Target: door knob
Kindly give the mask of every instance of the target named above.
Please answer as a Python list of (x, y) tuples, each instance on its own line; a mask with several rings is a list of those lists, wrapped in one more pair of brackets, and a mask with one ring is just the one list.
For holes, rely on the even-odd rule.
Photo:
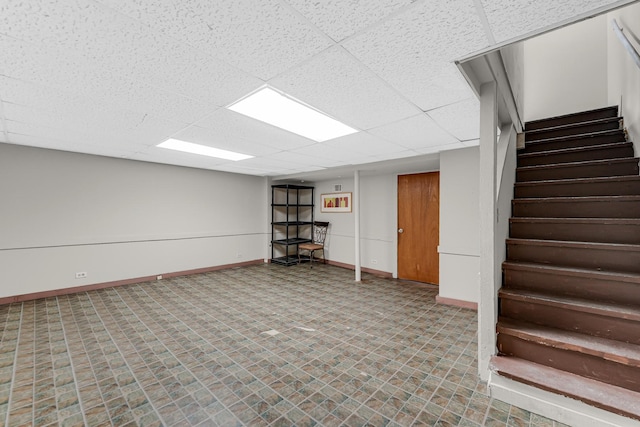
[(404, 231), (402, 228), (399, 228), (398, 231), (398, 233), (402, 234)]

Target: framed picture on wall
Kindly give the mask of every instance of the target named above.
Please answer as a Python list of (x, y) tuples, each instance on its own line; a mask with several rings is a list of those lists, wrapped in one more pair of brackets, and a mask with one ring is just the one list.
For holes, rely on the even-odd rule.
[(332, 212), (337, 213), (352, 212), (352, 192), (344, 192), (342, 193), (330, 193), (321, 195), (321, 212), (331, 213)]

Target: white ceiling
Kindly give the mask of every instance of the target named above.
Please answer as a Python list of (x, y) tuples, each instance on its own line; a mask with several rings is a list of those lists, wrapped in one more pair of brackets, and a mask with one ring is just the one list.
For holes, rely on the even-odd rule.
[[(452, 61), (630, 2), (599, 0), (444, 0), (217, 0), (0, 0), (0, 142), (263, 176), (296, 176), (369, 164), (369, 169), (390, 161), (394, 165), (430, 164), (439, 151), (478, 144), (479, 103)], [(225, 106), (267, 83), (360, 130), (357, 134), (318, 143), (227, 110)], [(256, 156), (251, 159), (235, 162), (175, 152), (155, 147), (170, 137)]]

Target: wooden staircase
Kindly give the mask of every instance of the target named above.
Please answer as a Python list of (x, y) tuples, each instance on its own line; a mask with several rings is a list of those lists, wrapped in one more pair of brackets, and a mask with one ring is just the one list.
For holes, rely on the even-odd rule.
[(503, 265), (503, 286), (499, 293), (499, 317), (497, 327), (498, 355), (492, 359), (492, 370), (499, 375), (549, 391), (576, 399), (617, 414), (640, 420), (640, 175), (632, 143), (627, 143), (616, 106), (526, 123), (525, 148), (519, 151), (510, 233), (507, 243), (507, 259)]

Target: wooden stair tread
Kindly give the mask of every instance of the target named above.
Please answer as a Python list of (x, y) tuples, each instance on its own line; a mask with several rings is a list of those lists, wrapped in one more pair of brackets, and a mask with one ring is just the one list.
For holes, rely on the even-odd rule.
[(640, 420), (640, 393), (587, 378), (513, 357), (493, 356), (490, 361), (490, 370), (507, 378), (551, 392), (579, 400), (591, 405), (625, 416)]
[(579, 298), (555, 295), (525, 290), (502, 288), (499, 292), (499, 297), (502, 298), (562, 308), (569, 308), (574, 311), (577, 311), (596, 314), (603, 316), (612, 317), (636, 321), (640, 321), (640, 309), (615, 303), (587, 300)]
[[(536, 130), (544, 128), (536, 127), (543, 123), (555, 120), (564, 120), (577, 118), (586, 116), (592, 114), (603, 113), (607, 113), (612, 114), (612, 117), (617, 117), (618, 113), (618, 106), (610, 106), (606, 107), (572, 113), (546, 118), (538, 119), (525, 122), (525, 131), (529, 131)], [(573, 123), (580, 123), (585, 120), (580, 120)]]
[(633, 163), (631, 162), (639, 163), (640, 158), (634, 157), (624, 157), (620, 158), (597, 160), (570, 162), (558, 163), (529, 166), (520, 166), (516, 168), (516, 171), (527, 171), (540, 170), (564, 168), (597, 166), (606, 165), (612, 165), (624, 163)]
[(555, 149), (555, 150), (540, 151), (527, 153), (523, 152), (518, 154), (518, 158), (527, 158), (551, 156), (555, 155), (577, 153), (577, 152), (592, 151), (621, 147), (631, 147), (634, 145), (630, 142), (613, 142), (604, 144), (583, 146), (579, 146), (568, 148)]
[(621, 272), (605, 271), (573, 267), (567, 267), (544, 264), (533, 263), (513, 261), (503, 261), (503, 268), (515, 270), (538, 272), (546, 272), (554, 274), (577, 277), (619, 281), (640, 284), (640, 274), (636, 274), (628, 272)]
[(511, 223), (543, 223), (566, 224), (600, 224), (605, 225), (609, 224), (622, 225), (640, 225), (640, 218), (578, 218), (564, 217), (560, 218), (544, 217), (513, 217), (508, 221)]
[(525, 146), (525, 150), (528, 145), (535, 145), (548, 143), (562, 141), (580, 140), (582, 139), (602, 137), (607, 136), (611, 136), (624, 133), (622, 129), (610, 129), (612, 130), (597, 131), (584, 134), (569, 135), (565, 136), (554, 137), (532, 141), (527, 141)]
[(603, 177), (581, 178), (573, 178), (563, 179), (547, 180), (516, 182), (515, 185), (519, 187), (530, 186), (555, 185), (576, 184), (603, 183), (625, 182), (632, 181), (640, 181), (640, 175), (623, 175), (621, 176)]
[(623, 251), (627, 252), (632, 251), (636, 252), (640, 250), (640, 244), (603, 243), (597, 242), (578, 242), (570, 241), (552, 240), (530, 239), (507, 238), (506, 243), (514, 245), (522, 244), (534, 246), (548, 246), (574, 248), (596, 248), (605, 249), (613, 251)]
[(527, 141), (534, 138), (538, 135), (552, 132), (576, 130), (577, 131), (571, 135), (587, 134), (592, 133), (591, 131), (584, 132), (580, 132), (580, 128), (591, 126), (606, 125), (612, 124), (618, 122), (618, 123), (623, 119), (620, 117), (610, 117), (598, 119), (589, 120), (566, 124), (557, 125), (539, 129), (525, 131), (525, 137)]
[(502, 317), (498, 319), (497, 332), (507, 334), (521, 339), (564, 350), (577, 352), (597, 357), (620, 364), (636, 367), (640, 367), (640, 346), (633, 344), (588, 335), (534, 324), (513, 319)]
[(581, 201), (586, 202), (604, 202), (609, 203), (619, 201), (640, 201), (640, 195), (624, 195), (620, 196), (572, 196), (550, 197), (528, 198), (513, 199), (513, 203), (561, 203)]

